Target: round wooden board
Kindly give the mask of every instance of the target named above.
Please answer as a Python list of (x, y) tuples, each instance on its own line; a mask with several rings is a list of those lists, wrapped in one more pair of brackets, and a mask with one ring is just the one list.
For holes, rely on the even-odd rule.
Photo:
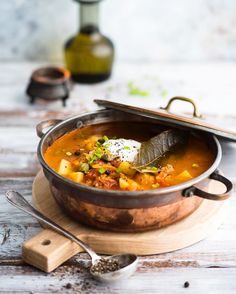
[[(189, 246), (205, 238), (211, 233), (218, 228), (224, 218), (228, 201), (218, 201), (205, 200), (195, 212), (188, 217), (170, 226), (157, 230), (139, 233), (119, 233), (104, 231), (87, 227), (72, 220), (61, 210), (55, 201), (50, 191), (48, 182), (41, 170), (36, 177), (33, 184), (33, 205), (45, 215), (89, 244), (93, 249), (99, 253), (110, 254), (125, 252), (130, 252), (139, 255), (145, 255), (169, 252)], [(50, 230), (45, 230), (32, 239), (26, 242), (23, 247), (23, 256), (26, 261), (46, 271), (50, 271), (61, 263), (78, 252), (82, 252), (82, 249), (64, 237)], [(208, 191), (212, 193), (220, 193), (224, 191), (224, 187), (221, 183), (211, 180)], [(35, 264), (38, 255), (40, 255), (39, 262), (44, 257), (47, 261), (42, 265)], [(49, 246), (42, 246), (45, 240), (50, 240)], [(57, 260), (54, 259), (56, 254)]]

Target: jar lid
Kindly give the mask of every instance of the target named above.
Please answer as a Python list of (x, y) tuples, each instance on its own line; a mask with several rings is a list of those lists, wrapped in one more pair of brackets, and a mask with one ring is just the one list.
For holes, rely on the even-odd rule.
[[(192, 99), (184, 97), (177, 96), (170, 99), (166, 106), (155, 110), (151, 109), (138, 107), (105, 100), (95, 99), (94, 101), (97, 105), (105, 107), (105, 108), (114, 109), (138, 115), (145, 117), (153, 118), (158, 120), (170, 123), (174, 125), (178, 125), (194, 129), (200, 130), (205, 132), (210, 133), (228, 140), (236, 142), (236, 138), (235, 125), (233, 130), (219, 126), (215, 123), (209, 122), (209, 118), (203, 117), (199, 112), (195, 103)], [(176, 100), (184, 101), (192, 104), (193, 108), (193, 113), (192, 117), (186, 117), (188, 116), (174, 114), (170, 112), (170, 108), (172, 104)]]

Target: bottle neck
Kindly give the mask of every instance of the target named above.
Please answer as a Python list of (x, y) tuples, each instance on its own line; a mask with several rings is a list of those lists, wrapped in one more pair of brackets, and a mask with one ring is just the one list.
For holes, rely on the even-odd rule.
[(99, 17), (99, 4), (97, 3), (88, 4), (84, 3), (80, 3), (80, 27), (79, 31), (82, 33), (88, 34), (99, 31), (98, 27)]

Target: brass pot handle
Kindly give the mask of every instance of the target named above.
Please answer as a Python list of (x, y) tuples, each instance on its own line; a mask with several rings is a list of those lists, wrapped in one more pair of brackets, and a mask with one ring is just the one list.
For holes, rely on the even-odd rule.
[(45, 133), (44, 129), (55, 126), (57, 124), (61, 122), (63, 120), (55, 119), (51, 119), (49, 120), (43, 121), (38, 124), (37, 124), (36, 128), (36, 132), (38, 137), (41, 138), (45, 135), (46, 131)]
[(184, 101), (189, 103), (192, 104), (193, 108), (193, 116), (199, 118), (203, 117), (202, 116), (199, 112), (196, 104), (193, 99), (185, 97), (180, 96), (176, 96), (172, 98), (171, 98), (168, 103), (166, 107), (162, 107), (161, 109), (163, 109), (169, 112), (172, 102), (174, 102), (176, 100)]
[(209, 176), (209, 178), (220, 182), (224, 184), (226, 188), (226, 192), (222, 194), (214, 194), (203, 191), (194, 186), (188, 188), (184, 190), (183, 189), (182, 195), (185, 197), (198, 196), (202, 198), (219, 201), (224, 200), (230, 197), (230, 196), (229, 192), (231, 191), (233, 187), (232, 182), (223, 176), (219, 174), (218, 169)]

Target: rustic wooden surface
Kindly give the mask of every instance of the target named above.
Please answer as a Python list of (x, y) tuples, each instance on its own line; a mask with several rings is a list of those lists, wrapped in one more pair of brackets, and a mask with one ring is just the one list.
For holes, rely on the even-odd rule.
[[(21, 257), (21, 243), (41, 231), (40, 226), (35, 220), (10, 206), (3, 197), (5, 191), (9, 189), (16, 189), (31, 200), (31, 186), (34, 177), (39, 168), (35, 152), (38, 141), (35, 132), (35, 125), (42, 120), (49, 118), (61, 118), (97, 108), (92, 102), (93, 98), (115, 99), (124, 102), (129, 102), (134, 105), (156, 107), (165, 105), (169, 97), (176, 95), (183, 95), (195, 98), (200, 106), (200, 110), (211, 119), (220, 121), (222, 126), (229, 126), (236, 129), (236, 104), (235, 99), (236, 85), (235, 81), (236, 71), (236, 65), (230, 63), (222, 64), (117, 64), (113, 78), (107, 82), (93, 86), (75, 86), (67, 106), (64, 110), (59, 102), (48, 104), (40, 101), (35, 105), (29, 105), (28, 100), (24, 93), (31, 70), (42, 64), (24, 63), (15, 64), (9, 63), (2, 63), (0, 74), (0, 223), (0, 293), (125, 293), (236, 293), (236, 189), (234, 188), (230, 210), (228, 216), (218, 230), (205, 240), (191, 247), (171, 253), (150, 256), (140, 258), (140, 264), (137, 273), (126, 281), (112, 285), (102, 285), (90, 278), (87, 270), (88, 258), (84, 253), (72, 258), (54, 272), (50, 274), (46, 274), (34, 268), (23, 263)], [(222, 142), (223, 152), (223, 159), (220, 167), (229, 178), (236, 184), (235, 166), (236, 162), (236, 144)], [(141, 97), (129, 95), (127, 85), (130, 80), (151, 93), (149, 97)], [(177, 104), (176, 109), (190, 112), (192, 108)], [(191, 284), (188, 288), (184, 289), (185, 280)]]

